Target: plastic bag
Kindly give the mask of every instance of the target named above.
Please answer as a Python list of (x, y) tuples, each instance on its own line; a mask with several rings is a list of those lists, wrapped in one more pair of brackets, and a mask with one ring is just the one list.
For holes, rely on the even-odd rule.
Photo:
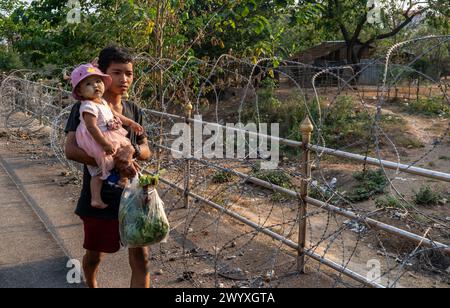
[(159, 196), (155, 186), (141, 186), (137, 177), (126, 187), (122, 195), (119, 212), (120, 233), (122, 244), (130, 248), (143, 247), (167, 241), (167, 238), (170, 230), (170, 226), (164, 208), (164, 204)]

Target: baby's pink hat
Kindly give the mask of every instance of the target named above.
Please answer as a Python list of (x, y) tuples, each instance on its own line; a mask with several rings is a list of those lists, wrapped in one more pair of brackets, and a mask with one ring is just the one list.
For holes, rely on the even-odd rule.
[(105, 84), (105, 88), (111, 87), (110, 86), (112, 82), (112, 78), (108, 75), (104, 74), (96, 67), (95, 67), (91, 64), (83, 64), (78, 67), (72, 72), (71, 76), (71, 80), (73, 88), (72, 94), (74, 98), (78, 100), (82, 100), (83, 98), (77, 95), (75, 90), (78, 84), (85, 79), (91, 76), (98, 76), (102, 77), (103, 81)]

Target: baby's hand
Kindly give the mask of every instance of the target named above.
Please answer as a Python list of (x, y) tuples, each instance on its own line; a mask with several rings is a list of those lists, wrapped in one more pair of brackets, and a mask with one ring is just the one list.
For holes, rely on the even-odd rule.
[(103, 146), (103, 149), (107, 155), (114, 155), (116, 152), (112, 144), (108, 143), (107, 145)]
[(132, 122), (130, 126), (138, 135), (142, 135), (144, 132), (144, 128), (142, 126), (135, 122)]

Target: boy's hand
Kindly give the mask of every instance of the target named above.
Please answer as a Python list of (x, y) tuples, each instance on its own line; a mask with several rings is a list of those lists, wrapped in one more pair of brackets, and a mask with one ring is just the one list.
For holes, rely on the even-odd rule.
[(108, 143), (107, 145), (103, 146), (103, 149), (107, 155), (114, 155), (116, 152), (112, 144)]
[(131, 123), (130, 127), (134, 130), (136, 134), (141, 135), (144, 133), (144, 128), (142, 126), (135, 122), (131, 122)]

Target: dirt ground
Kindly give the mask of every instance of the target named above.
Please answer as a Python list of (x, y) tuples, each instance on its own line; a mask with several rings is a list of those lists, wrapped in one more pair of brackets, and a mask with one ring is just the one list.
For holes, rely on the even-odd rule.
[[(449, 287), (450, 257), (441, 255), (431, 261), (420, 258), (408, 264), (403, 258), (418, 246), (379, 232), (370, 231), (363, 235), (347, 232), (337, 240), (319, 245), (317, 251), (321, 252), (326, 251), (327, 257), (337, 262), (351, 260), (348, 267), (358, 272), (365, 272), (368, 260), (379, 259), (383, 268), (393, 269), (384, 276), (383, 283), (389, 284), (401, 276), (397, 286), (404, 287)], [(411, 212), (416, 213), (403, 218), (400, 211), (383, 211), (376, 208), (374, 199), (353, 205), (353, 210), (359, 213), (373, 213), (373, 218), (411, 232), (421, 235), (425, 234), (434, 240), (449, 245), (450, 215), (450, 187), (448, 183), (388, 170), (387, 174), (393, 184), (385, 192), (395, 195), (397, 190), (414, 208)], [(394, 161), (398, 159), (404, 164), (414, 163), (415, 166), (447, 173), (450, 173), (450, 148), (449, 119), (444, 117), (433, 117), (407, 114), (394, 104), (387, 104), (383, 109), (383, 115), (400, 117), (406, 124), (401, 131), (390, 132), (389, 138), (406, 138), (412, 136), (422, 143), (424, 147), (398, 147), (394, 149), (388, 146), (381, 146), (380, 154), (383, 159)], [(226, 193), (220, 201), (227, 203), (244, 216), (261, 221), (267, 221), (268, 225), (283, 224), (284, 228), (277, 228), (279, 232), (293, 239), (297, 238), (298, 234), (295, 229), (291, 230), (284, 222), (295, 217), (295, 209), (297, 205), (295, 200), (286, 200), (279, 202), (268, 201), (273, 194), (270, 190), (254, 189), (245, 192), (245, 187), (239, 186)], [(353, 176), (354, 172), (362, 171), (364, 166), (334, 157), (324, 157), (320, 163), (320, 169), (313, 172), (313, 177), (329, 181), (334, 178), (338, 179), (337, 189), (341, 192), (351, 191), (357, 183)], [(237, 117), (241, 94), (239, 89), (225, 101), (220, 102), (219, 106), (212, 105), (204, 111), (204, 119), (214, 122), (216, 106), (219, 110), (220, 120), (225, 123), (232, 122)], [(321, 214), (309, 219), (311, 231), (308, 236), (311, 243), (321, 242), (322, 234), (331, 234), (346, 220)], [(430, 187), (444, 197), (437, 206), (416, 206), (413, 201), (415, 193), (424, 187)], [(297, 170), (299, 163), (291, 159), (282, 162), (282, 169), (293, 171)], [(210, 196), (216, 188), (211, 184), (201, 189), (202, 193)], [(367, 108), (376, 108), (374, 100), (366, 100)], [(233, 162), (221, 163), (223, 167), (233, 167)], [(289, 90), (281, 88), (277, 94), (283, 98), (283, 91)], [(409, 265), (399, 270), (399, 265), (403, 262)], [(240, 172), (249, 173), (250, 169), (244, 167)]]

